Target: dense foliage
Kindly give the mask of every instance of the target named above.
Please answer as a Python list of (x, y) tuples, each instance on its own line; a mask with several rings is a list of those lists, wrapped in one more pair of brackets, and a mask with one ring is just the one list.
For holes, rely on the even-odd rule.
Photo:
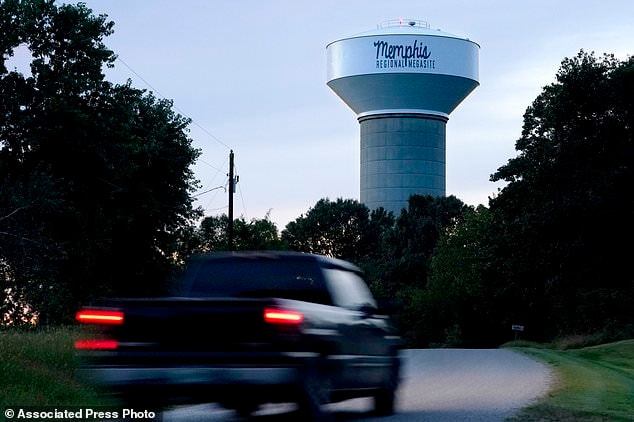
[(525, 113), (522, 135), (515, 145), (520, 154), (496, 171), (491, 180), (505, 180), (509, 184), (489, 203), (494, 214), (492, 224), (497, 229), (496, 244), (497, 268), (506, 285), (518, 292), (515, 320), (522, 321), (541, 335), (549, 336), (576, 331), (608, 329), (632, 331), (634, 318), (631, 304), (634, 300), (634, 277), (628, 263), (632, 248), (627, 247), (634, 235), (634, 198), (631, 194), (634, 178), (634, 58), (621, 62), (609, 55), (599, 58), (582, 51), (576, 57), (564, 60), (554, 83), (546, 87)]
[[(198, 155), (185, 131), (189, 121), (173, 112), (171, 103), (127, 85), (113, 85), (105, 80), (102, 69), (113, 64), (116, 56), (103, 44), (103, 38), (112, 33), (113, 24), (103, 16), (95, 16), (82, 4), (56, 6), (52, 0), (23, 1), (7, 0), (0, 4), (0, 181), (0, 309), (8, 320), (20, 321), (19, 314), (27, 312), (26, 303), (39, 312), (41, 322), (55, 323), (67, 320), (79, 303), (95, 295), (115, 294), (135, 295), (151, 293), (164, 277), (180, 247), (180, 234), (198, 213), (193, 209), (190, 194), (195, 184), (191, 167)], [(30, 72), (8, 68), (16, 51), (30, 61)]]
[(364, 269), (374, 292), (379, 299), (393, 303), (397, 310), (395, 317), (398, 325), (412, 343), (430, 343), (432, 337), (422, 334), (428, 322), (423, 304), (434, 250), (443, 233), (454, 230), (470, 208), (457, 198), (413, 195), (410, 199), (406, 210), (397, 218), (381, 209), (371, 211), (358, 201), (340, 199), (333, 201), (322, 199), (304, 215), (287, 225), (281, 237), (290, 249), (333, 256), (355, 262)]
[(328, 199), (321, 199), (306, 213), (287, 225), (282, 234), (282, 240), (292, 249), (307, 252), (332, 256), (356, 262), (376, 255), (375, 250), (378, 239), (385, 228), (391, 226), (393, 222), (393, 216), (382, 210), (370, 212), (367, 207), (355, 200), (338, 198), (335, 202)]
[[(277, 250), (286, 249), (279, 237), (277, 227), (270, 219), (267, 214), (263, 219), (254, 218), (247, 222), (243, 216), (233, 221), (233, 250)], [(219, 216), (213, 216), (205, 217), (200, 223), (191, 239), (192, 253), (205, 253), (221, 251), (227, 251), (229, 248), (229, 241), (227, 236), (229, 220), (227, 214)]]

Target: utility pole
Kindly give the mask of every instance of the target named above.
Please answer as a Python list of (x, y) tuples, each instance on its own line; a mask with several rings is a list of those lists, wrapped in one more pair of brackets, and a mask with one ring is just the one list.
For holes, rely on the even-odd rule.
[(229, 193), (228, 214), (228, 228), (227, 232), (228, 238), (228, 250), (231, 251), (233, 250), (233, 204), (234, 182), (234, 155), (233, 150), (230, 150), (229, 163), (229, 184), (228, 189)]

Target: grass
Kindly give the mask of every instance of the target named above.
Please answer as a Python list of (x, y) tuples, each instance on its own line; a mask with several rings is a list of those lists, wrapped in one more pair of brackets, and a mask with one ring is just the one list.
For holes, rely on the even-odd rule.
[(25, 331), (21, 330), (12, 330), (0, 331), (0, 408), (7, 406), (110, 406), (109, 398), (101, 396), (93, 389), (76, 381), (74, 374), (76, 363), (73, 344), (79, 333), (77, 328), (62, 327), (54, 329)]
[(523, 410), (513, 420), (532, 421), (634, 421), (634, 339), (618, 342), (578, 349), (558, 350), (527, 344), (521, 346), (514, 344), (514, 349), (543, 361), (551, 366), (555, 371), (556, 381), (549, 394), (539, 402)]

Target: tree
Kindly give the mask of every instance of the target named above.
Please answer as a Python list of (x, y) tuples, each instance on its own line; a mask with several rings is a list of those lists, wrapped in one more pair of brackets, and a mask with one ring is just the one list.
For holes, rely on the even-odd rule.
[(432, 256), (429, 278), (425, 293), (425, 316), (422, 328), (430, 341), (438, 343), (464, 347), (495, 347), (506, 340), (511, 325), (517, 321), (511, 320), (512, 309), (517, 304), (508, 299), (508, 286), (500, 282), (496, 269), (498, 264), (494, 250), (496, 230), (492, 223), (492, 216), (489, 209), (481, 205), (474, 209), (470, 208), (465, 211), (463, 219), (453, 229), (444, 231)]
[(385, 262), (383, 271), (385, 280), (392, 285), (390, 294), (397, 290), (403, 285), (422, 287), (426, 285), (431, 257), (441, 235), (446, 230), (450, 230), (459, 222), (468, 206), (454, 196), (444, 197), (437, 197), (429, 195), (412, 195), (408, 202), (408, 206), (396, 220), (394, 227), (386, 232), (382, 244), (382, 250)]
[(515, 286), (522, 296), (522, 313), (543, 336), (553, 336), (560, 332), (600, 330), (607, 324), (632, 320), (631, 302), (634, 297), (634, 283), (628, 263), (629, 249), (621, 246), (630, 242), (634, 234), (634, 199), (629, 193), (633, 182), (634, 80), (634, 57), (622, 62), (609, 55), (598, 58), (581, 50), (576, 57), (564, 59), (553, 84), (546, 87), (525, 113), (522, 134), (516, 145), (519, 154), (491, 176), (492, 181), (504, 180), (509, 183), (490, 204), (499, 233), (500, 269), (508, 283)]
[(375, 211), (371, 213), (367, 207), (355, 200), (338, 198), (335, 202), (326, 198), (318, 201), (306, 214), (287, 224), (282, 233), (282, 240), (288, 244), (291, 249), (301, 251), (326, 255), (351, 261), (358, 264), (362, 259), (375, 254), (378, 250), (378, 241), (383, 227), (392, 224), (392, 217), (383, 210)]
[[(234, 250), (279, 250), (286, 248), (279, 238), (277, 227), (270, 219), (268, 214), (262, 219), (253, 219), (248, 222), (243, 217), (234, 220)], [(196, 232), (197, 244), (194, 252), (200, 253), (220, 251), (224, 251), (228, 250), (228, 239), (227, 230), (229, 221), (227, 214), (219, 216), (210, 216), (203, 219), (200, 224)]]
[[(183, 234), (199, 215), (190, 196), (196, 185), (191, 167), (198, 155), (186, 133), (189, 120), (173, 112), (171, 102), (126, 85), (113, 85), (105, 80), (102, 69), (113, 64), (116, 56), (102, 42), (115, 25), (103, 16), (94, 16), (84, 4), (56, 6), (53, 0), (20, 1), (8, 0), (0, 3), (0, 46), (3, 54), (0, 63), (0, 176), (3, 181), (0, 191), (0, 259), (5, 269), (1, 293), (5, 304), (17, 298), (39, 313), (41, 320), (51, 323), (67, 321), (79, 303), (99, 295), (146, 295), (156, 291), (180, 254)], [(30, 75), (7, 69), (7, 61), (21, 45), (31, 53)]]
[(454, 196), (443, 197), (412, 195), (408, 202), (408, 208), (404, 210), (391, 226), (384, 228), (376, 258), (367, 263), (365, 267), (369, 278), (371, 288), (379, 299), (392, 301), (398, 310), (394, 315), (395, 323), (408, 343), (413, 346), (421, 346), (429, 344), (433, 337), (430, 333), (431, 328), (440, 325), (433, 321), (433, 317), (441, 314), (433, 311), (435, 304), (425, 289), (427, 285), (431, 259), (442, 233), (452, 230), (461, 220), (468, 207)]

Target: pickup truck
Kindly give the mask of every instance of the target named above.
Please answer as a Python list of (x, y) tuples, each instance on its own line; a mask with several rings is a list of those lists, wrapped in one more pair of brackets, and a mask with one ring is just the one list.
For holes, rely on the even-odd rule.
[(321, 405), (358, 397), (372, 397), (376, 414), (388, 415), (393, 412), (399, 378), (401, 342), (390, 323), (389, 318), (378, 306), (366, 284), (359, 268), (348, 262), (319, 255), (291, 252), (230, 252), (202, 255), (191, 259), (178, 282), (179, 294), (170, 297), (105, 299), (79, 310), (75, 318), (89, 330), (74, 345), (82, 361), (77, 374), (83, 379), (114, 392), (128, 403), (142, 403), (159, 409), (172, 404), (215, 402), (244, 416), (251, 414), (263, 403), (295, 402), (303, 420), (321, 420), (330, 413)]

